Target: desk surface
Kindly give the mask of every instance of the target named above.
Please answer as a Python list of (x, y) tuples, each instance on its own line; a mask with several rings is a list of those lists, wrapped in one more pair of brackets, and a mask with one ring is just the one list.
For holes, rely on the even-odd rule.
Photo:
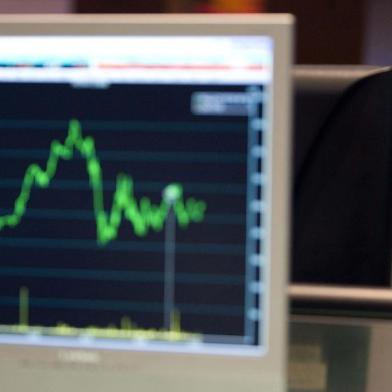
[(392, 388), (392, 321), (372, 319), (305, 316), (293, 316), (290, 328), (290, 345), (289, 380), (290, 392), (390, 392)]

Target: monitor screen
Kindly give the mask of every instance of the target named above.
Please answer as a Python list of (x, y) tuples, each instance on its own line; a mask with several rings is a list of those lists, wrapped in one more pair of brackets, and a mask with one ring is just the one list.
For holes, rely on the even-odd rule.
[(130, 34), (106, 33), (103, 24), (100, 29), (79, 33), (65, 29), (61, 32), (0, 35), (0, 231), (0, 347), (18, 358), (30, 370), (50, 363), (54, 366), (101, 366), (108, 352), (114, 367), (122, 365), (124, 353), (135, 359), (141, 354), (154, 358), (208, 358), (218, 362), (222, 357), (266, 359), (274, 353), (271, 346), (272, 280), (271, 264), (275, 262), (271, 244), (273, 164), (273, 92), (277, 42), (271, 34), (204, 34), (198, 37), (190, 32), (151, 34)]

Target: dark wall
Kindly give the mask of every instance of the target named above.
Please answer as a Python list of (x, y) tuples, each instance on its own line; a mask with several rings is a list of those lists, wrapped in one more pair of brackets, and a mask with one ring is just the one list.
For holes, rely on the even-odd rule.
[(79, 13), (138, 13), (161, 12), (165, 11), (165, 0), (145, 0), (141, 1), (131, 0), (111, 0), (107, 1), (101, 0), (97, 1), (89, 0), (75, 0), (75, 11)]
[(362, 57), (362, 45), (364, 25), (364, 18), (365, 0), (268, 0), (267, 5), (268, 12), (286, 12), (293, 13), (297, 18), (297, 63), (312, 64), (354, 64), (361, 63)]
[[(296, 62), (304, 64), (359, 64), (363, 63), (380, 65), (392, 64), (392, 42), (389, 38), (392, 34), (392, 0), (265, 0), (261, 3), (268, 12), (288, 12), (294, 14), (297, 19), (297, 35)], [(75, 11), (81, 13), (143, 13), (191, 11), (196, 3), (202, 3), (203, 0), (112, 0), (108, 1), (96, 0), (75, 0)]]

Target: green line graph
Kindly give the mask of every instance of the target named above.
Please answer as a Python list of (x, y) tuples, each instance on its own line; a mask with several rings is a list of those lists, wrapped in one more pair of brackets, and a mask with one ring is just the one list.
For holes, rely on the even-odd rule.
[(157, 231), (162, 231), (166, 220), (172, 210), (180, 227), (186, 227), (192, 222), (203, 222), (207, 206), (205, 202), (191, 197), (184, 200), (182, 184), (170, 183), (162, 190), (162, 198), (159, 204), (153, 204), (151, 200), (144, 196), (137, 200), (134, 194), (133, 178), (121, 172), (117, 175), (116, 186), (110, 211), (105, 211), (104, 204), (103, 179), (101, 165), (96, 153), (95, 142), (91, 136), (83, 136), (81, 124), (78, 120), (70, 120), (68, 128), (68, 132), (63, 144), (57, 140), (52, 141), (48, 158), (45, 169), (34, 163), (30, 164), (26, 170), (22, 182), (20, 192), (15, 201), (12, 213), (0, 216), (0, 231), (7, 227), (16, 227), (21, 221), (26, 211), (33, 187), (48, 188), (53, 178), (56, 176), (59, 160), (71, 160), (77, 151), (85, 159), (89, 182), (92, 192), (94, 213), (96, 224), (97, 241), (99, 245), (104, 245), (117, 238), (119, 227), (124, 219), (132, 225), (134, 233), (140, 237), (146, 236), (150, 230)]

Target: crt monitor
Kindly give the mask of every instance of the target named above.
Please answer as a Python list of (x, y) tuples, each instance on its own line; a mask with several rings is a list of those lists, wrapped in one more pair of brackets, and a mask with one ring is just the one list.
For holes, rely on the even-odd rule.
[(4, 390), (54, 391), (86, 390), (103, 391), (256, 391), (283, 392), (285, 388), (286, 310), (285, 286), (288, 242), (289, 78), (291, 19), (287, 16), (63, 16), (9, 17), (0, 19), (0, 254), (0, 379)]

